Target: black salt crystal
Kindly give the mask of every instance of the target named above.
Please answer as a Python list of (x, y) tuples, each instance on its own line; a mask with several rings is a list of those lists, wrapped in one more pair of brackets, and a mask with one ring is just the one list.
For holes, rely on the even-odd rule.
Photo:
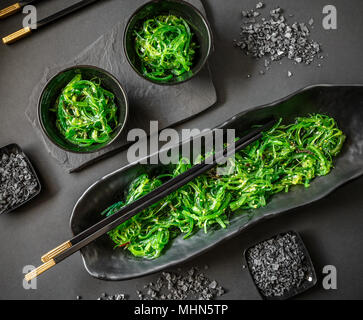
[(260, 2), (259, 1), (256, 5), (256, 9), (260, 9), (264, 7), (264, 3)]

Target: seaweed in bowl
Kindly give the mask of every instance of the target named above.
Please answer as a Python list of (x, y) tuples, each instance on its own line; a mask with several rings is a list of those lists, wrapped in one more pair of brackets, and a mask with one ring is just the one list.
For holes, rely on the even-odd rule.
[[(265, 207), (274, 195), (283, 192), (289, 192), (293, 186), (302, 185), (307, 189), (314, 178), (328, 175), (333, 167), (333, 158), (340, 153), (346, 138), (334, 119), (326, 115), (317, 114), (296, 118), (295, 122), (283, 125), (282, 120), (271, 129), (263, 134), (262, 138), (236, 154), (234, 159), (230, 158), (232, 171), (228, 175), (220, 176), (213, 170), (200, 176), (161, 201), (145, 210), (108, 233), (116, 248), (126, 248), (133, 256), (149, 259), (159, 258), (170, 246), (172, 240), (181, 234), (185, 240), (192, 236), (202, 228), (206, 234), (215, 227), (226, 229), (232, 216), (236, 214), (252, 214), (255, 209)], [(146, 173), (139, 176), (131, 182), (125, 198), (105, 210), (102, 215), (109, 216), (161, 186), (166, 179), (173, 178), (193, 167), (189, 160), (182, 158), (173, 169), (167, 169), (155, 176)]]
[(119, 124), (117, 117), (118, 108), (115, 103), (115, 98), (114, 94), (104, 89), (99, 78), (93, 78), (89, 80), (82, 79), (82, 74), (78, 73), (65, 87), (57, 100), (53, 110), (56, 115), (56, 125), (62, 135), (70, 142), (81, 147), (87, 147), (95, 144), (108, 143), (112, 138), (112, 134)]
[(155, 81), (169, 81), (175, 77), (181, 76), (185, 73), (191, 71), (194, 61), (196, 50), (198, 46), (194, 35), (187, 21), (181, 17), (173, 15), (161, 15), (148, 19), (143, 23), (141, 28), (135, 31), (135, 48), (140, 60), (141, 69), (144, 76)]
[(75, 66), (61, 71), (49, 80), (43, 91), (39, 101), (38, 112), (39, 120), (43, 131), (50, 141), (63, 150), (75, 153), (89, 153), (98, 151), (108, 146), (119, 137), (125, 126), (128, 114), (128, 100), (125, 92), (118, 80), (105, 70), (92, 66)]
[(207, 62), (212, 48), (212, 33), (209, 25), (206, 19), (200, 11), (189, 3), (181, 0), (166, 0), (162, 1), (150, 1), (138, 9), (131, 17), (127, 24), (124, 35), (124, 48), (127, 59), (131, 66), (138, 75), (153, 83), (163, 85), (172, 85), (182, 83), (191, 79), (199, 73)]

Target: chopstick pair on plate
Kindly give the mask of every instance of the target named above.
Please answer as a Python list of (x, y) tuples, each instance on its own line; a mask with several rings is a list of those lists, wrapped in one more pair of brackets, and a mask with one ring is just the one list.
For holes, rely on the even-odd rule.
[(220, 160), (231, 156), (262, 137), (262, 133), (272, 128), (276, 122), (272, 119), (262, 126), (252, 131), (240, 139), (233, 145), (214, 155), (199, 164), (195, 165), (190, 169), (176, 177), (167, 181), (163, 185), (146, 195), (121, 209), (112, 215), (102, 220), (84, 231), (80, 233), (70, 240), (62, 244), (41, 257), (42, 265), (26, 275), (25, 280), (30, 281), (62, 261), (119, 225), (130, 219), (140, 212), (147, 208), (153, 204), (158, 202), (167, 196), (193, 180), (198, 176), (216, 167)]
[[(27, 36), (53, 22), (87, 6), (99, 0), (82, 0), (77, 3), (51, 15), (37, 22), (37, 29), (32, 29), (29, 27), (25, 27), (7, 36), (2, 39), (4, 44), (11, 44)], [(0, 10), (0, 19), (7, 17), (21, 10), (24, 6), (32, 4), (41, 0), (32, 0), (30, 1), (22, 1), (15, 4), (4, 9)]]

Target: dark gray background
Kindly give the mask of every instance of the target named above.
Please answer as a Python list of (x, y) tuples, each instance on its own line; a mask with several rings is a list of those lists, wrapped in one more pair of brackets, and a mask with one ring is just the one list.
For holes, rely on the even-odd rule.
[[(0, 146), (15, 142), (24, 148), (41, 175), (44, 191), (34, 202), (11, 214), (0, 216), (0, 299), (75, 299), (77, 295), (93, 300), (103, 292), (114, 293), (123, 292), (136, 299), (135, 290), (142, 289), (144, 284), (155, 279), (156, 275), (130, 281), (118, 282), (104, 282), (91, 278), (84, 269), (78, 253), (38, 279), (38, 290), (24, 290), (22, 284), (22, 270), (25, 265), (38, 265), (42, 254), (70, 237), (68, 222), (71, 211), (77, 199), (89, 185), (102, 176), (126, 164), (126, 153), (121, 153), (78, 174), (68, 175), (49, 155), (26, 119), (24, 112), (33, 86), (41, 77), (45, 68), (69, 60), (119, 21), (120, 13), (130, 0), (103, 0), (97, 4), (60, 22), (13, 46), (0, 45)], [(307, 22), (312, 16), (315, 20), (315, 27), (311, 37), (322, 43), (327, 58), (323, 60), (322, 68), (293, 65), (290, 61), (284, 60), (282, 65), (276, 64), (265, 76), (257, 75), (263, 64), (245, 57), (239, 50), (232, 47), (232, 40), (239, 36), (240, 10), (253, 8), (257, 1), (215, 0), (205, 0), (205, 5), (214, 31), (216, 51), (211, 58), (212, 71), (220, 102), (208, 111), (180, 127), (197, 128), (211, 128), (243, 110), (274, 101), (310, 84), (323, 83), (363, 83), (363, 62), (361, 56), (363, 45), (361, 38), (363, 4), (360, 0), (308, 1), (274, 0), (264, 1), (269, 5), (279, 5), (289, 13), (295, 14), (294, 20)], [(182, 266), (183, 270), (196, 265), (209, 267), (207, 274), (221, 283), (229, 292), (222, 298), (231, 299), (254, 299), (258, 296), (246, 272), (242, 270), (241, 259), (243, 249), (264, 237), (293, 228), (301, 233), (311, 253), (321, 280), (323, 265), (335, 265), (338, 270), (338, 291), (325, 291), (319, 281), (317, 288), (299, 297), (309, 299), (363, 299), (363, 280), (361, 268), (363, 261), (363, 235), (361, 229), (363, 225), (363, 177), (346, 185), (318, 203), (287, 213), (280, 217), (258, 225), (207, 253)], [(322, 9), (325, 4), (335, 4), (338, 10), (338, 31), (326, 31), (321, 27)], [(68, 0), (47, 0), (38, 6), (39, 18), (76, 1)], [(22, 16), (18, 15), (0, 22), (0, 37), (4, 36), (18, 29), (21, 24)], [(1, 6), (9, 5), (14, 1), (2, 0)], [(286, 77), (289, 69), (295, 75), (291, 78)], [(247, 79), (248, 73), (253, 75), (251, 79)]]

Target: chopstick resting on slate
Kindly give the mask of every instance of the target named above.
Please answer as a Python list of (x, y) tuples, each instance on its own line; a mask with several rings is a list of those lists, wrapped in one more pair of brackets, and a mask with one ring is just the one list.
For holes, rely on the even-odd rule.
[(28, 27), (23, 28), (12, 34), (7, 36), (2, 39), (4, 44), (11, 44), (33, 33), (49, 24), (54, 22), (66, 16), (87, 6), (99, 0), (83, 0), (79, 2), (54, 14), (47, 17), (37, 22), (37, 29), (32, 29)]
[(24, 7), (28, 5), (30, 5), (36, 2), (41, 1), (39, 0), (31, 0), (27, 1), (20, 1), (3, 9), (0, 9), (0, 19), (3, 19), (12, 15), (18, 12)]
[(66, 242), (44, 255), (41, 259), (44, 264), (26, 275), (25, 279), (29, 281), (51, 268), (100, 237), (131, 218), (153, 204), (158, 202), (170, 194), (193, 180), (198, 176), (216, 167), (219, 162), (226, 157), (229, 157), (262, 137), (262, 132), (269, 130), (277, 121), (271, 120), (264, 125), (254, 130), (245, 136), (238, 140), (235, 144), (212, 156), (201, 163), (194, 166), (190, 169), (176, 177), (169, 180), (159, 187), (148, 194), (121, 209), (117, 212), (80, 233), (70, 240)]

